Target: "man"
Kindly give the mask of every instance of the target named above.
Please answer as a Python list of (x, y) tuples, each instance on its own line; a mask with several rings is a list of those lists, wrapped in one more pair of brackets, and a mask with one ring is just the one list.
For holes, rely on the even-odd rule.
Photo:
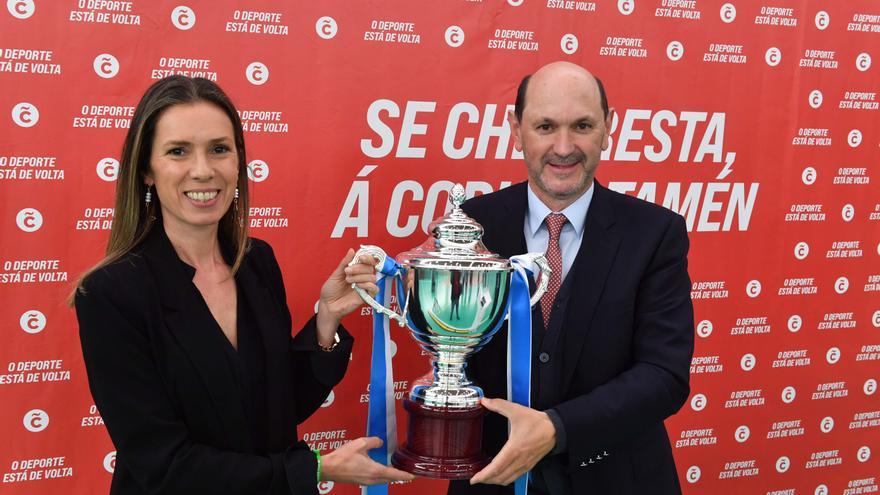
[[(555, 269), (548, 293), (533, 312), (532, 409), (500, 399), (484, 399), (483, 405), (497, 414), (487, 415), (484, 427), (484, 447), (495, 459), (469, 481), (451, 482), (449, 494), (512, 494), (512, 482), (522, 473), (531, 470), (529, 493), (566, 494), (668, 494), (681, 493), (664, 421), (681, 407), (689, 395), (689, 366), (693, 350), (693, 313), (687, 264), (688, 239), (684, 219), (667, 209), (610, 191), (593, 179), (602, 151), (608, 147), (613, 108), (609, 110), (601, 82), (582, 67), (558, 61), (543, 67), (520, 84), (515, 110), (508, 118), (516, 149), (523, 151), (529, 181), (466, 202), (463, 209), (485, 227), (485, 246), (505, 257), (526, 252), (544, 252)], [(469, 362), (469, 375), (491, 397), (506, 397), (506, 328)]]

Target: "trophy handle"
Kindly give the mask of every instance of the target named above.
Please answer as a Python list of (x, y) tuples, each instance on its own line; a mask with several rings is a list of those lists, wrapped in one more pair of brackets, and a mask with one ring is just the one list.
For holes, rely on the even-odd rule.
[[(392, 320), (396, 320), (401, 327), (405, 326), (405, 318), (392, 310), (385, 307), (374, 298), (366, 291), (362, 289), (355, 284), (352, 284), (352, 288), (361, 298), (366, 303), (374, 309)], [(348, 265), (349, 266), (357, 264), (359, 259), (362, 255), (369, 255), (376, 261), (375, 266), (377, 270), (381, 269), (387, 259), (387, 255), (384, 250), (377, 246), (371, 245), (362, 245)], [(402, 296), (398, 293), (398, 305)]]
[(530, 306), (533, 308), (546, 292), (548, 288), (552, 270), (545, 256), (540, 253), (527, 253), (522, 256), (528, 259), (539, 268), (540, 274), (536, 283), (537, 285), (535, 293), (530, 297)]

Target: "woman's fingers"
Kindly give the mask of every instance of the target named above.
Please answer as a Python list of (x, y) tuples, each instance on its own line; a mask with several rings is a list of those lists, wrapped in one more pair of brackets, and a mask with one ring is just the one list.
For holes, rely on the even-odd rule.
[(417, 477), (412, 474), (392, 467), (382, 466), (381, 476), (384, 478), (384, 482), (401, 481), (409, 481), (413, 480)]
[(361, 283), (357, 284), (358, 287), (366, 291), (369, 295), (374, 297), (378, 294), (379, 288), (375, 283), (370, 282), (368, 283)]

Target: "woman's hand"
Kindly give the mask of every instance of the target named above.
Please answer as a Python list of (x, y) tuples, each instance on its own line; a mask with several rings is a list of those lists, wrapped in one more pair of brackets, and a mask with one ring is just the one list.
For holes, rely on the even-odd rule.
[(348, 266), (355, 254), (354, 250), (350, 249), (321, 288), (317, 320), (319, 344), (323, 346), (332, 345), (337, 328), (342, 318), (362, 305), (363, 301), (360, 297), (352, 288), (352, 283), (374, 296), (379, 291), (375, 281), (375, 260), (367, 255), (362, 255), (356, 264)]
[(397, 481), (410, 481), (415, 479), (415, 475), (377, 463), (368, 456), (367, 451), (382, 446), (382, 441), (376, 437), (362, 437), (347, 443), (331, 453), (322, 456), (322, 480), (369, 485), (387, 483)]

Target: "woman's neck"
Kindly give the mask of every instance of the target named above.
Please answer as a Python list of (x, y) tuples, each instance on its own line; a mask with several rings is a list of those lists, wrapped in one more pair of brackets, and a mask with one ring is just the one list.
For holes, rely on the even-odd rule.
[(210, 270), (218, 264), (225, 264), (219, 245), (218, 234), (218, 225), (216, 224), (202, 228), (183, 228), (163, 222), (166, 234), (177, 254), (181, 260), (199, 270), (205, 269)]

